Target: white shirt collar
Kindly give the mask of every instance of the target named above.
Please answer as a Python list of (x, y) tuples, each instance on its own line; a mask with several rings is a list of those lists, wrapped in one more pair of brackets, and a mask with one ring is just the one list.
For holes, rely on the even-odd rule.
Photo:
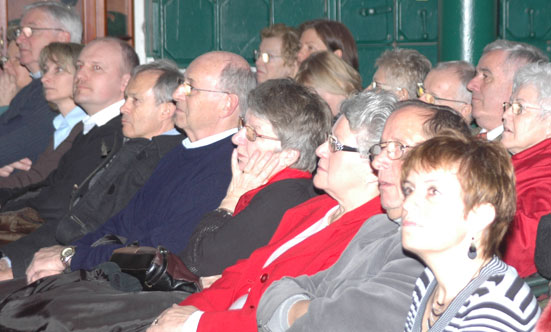
[(42, 75), (41, 71), (37, 71), (39, 72), (33, 73), (28, 74), (34, 79), (39, 79), (43, 76)]
[(201, 147), (206, 146), (221, 140), (236, 133), (237, 132), (237, 128), (232, 128), (234, 129), (227, 130), (223, 132), (203, 138), (194, 142), (191, 142), (189, 138), (185, 138), (182, 142), (183, 146), (188, 149), (198, 148)]
[(492, 141), (496, 139), (497, 137), (503, 133), (504, 129), (503, 125), (501, 125), (497, 127), (489, 131), (488, 131), (485, 129), (481, 129), (480, 133), (488, 132), (487, 133), (486, 139), (489, 141)]
[(91, 116), (88, 116), (82, 120), (83, 124), (83, 135), (85, 135), (96, 126), (100, 127), (102, 126), (120, 114), (120, 109), (124, 103), (124, 100), (121, 100), (111, 105), (96, 113)]

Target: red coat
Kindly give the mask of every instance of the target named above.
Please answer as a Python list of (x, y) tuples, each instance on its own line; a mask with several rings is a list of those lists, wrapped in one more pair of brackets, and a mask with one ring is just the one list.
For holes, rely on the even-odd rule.
[[(198, 331), (257, 331), (256, 322), (256, 308), (261, 296), (271, 283), (285, 276), (295, 277), (304, 274), (312, 275), (333, 265), (362, 225), (369, 217), (382, 212), (379, 197), (374, 198), (369, 202), (354, 210), (347, 213), (324, 229), (306, 239), (290, 249), (265, 268), (263, 266), (271, 254), (282, 245), (322, 218), (333, 207), (337, 205), (336, 201), (327, 195), (323, 195), (314, 198), (288, 211), (284, 216), (269, 244), (254, 251), (248, 259), (242, 260), (224, 270), (222, 277), (208, 289), (190, 296), (179, 305), (192, 305), (204, 311), (198, 326)], [(249, 291), (248, 299), (241, 310), (228, 310), (231, 304)]]
[(503, 260), (508, 264), (516, 268), (520, 277), (525, 277), (537, 272), (534, 259), (537, 229), (541, 216), (551, 213), (551, 139), (547, 139), (532, 147), (516, 154), (512, 158), (516, 176), (517, 208), (514, 220), (510, 227), (506, 240)]

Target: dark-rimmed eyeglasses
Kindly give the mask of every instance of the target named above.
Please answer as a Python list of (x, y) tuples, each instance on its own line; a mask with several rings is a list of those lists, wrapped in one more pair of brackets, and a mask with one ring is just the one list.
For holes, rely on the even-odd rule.
[(183, 92), (185, 96), (187, 96), (191, 95), (193, 91), (199, 91), (215, 93), (231, 94), (231, 93), (227, 91), (215, 90), (203, 89), (194, 87), (188, 82), (182, 79), (178, 79), (178, 85), (183, 87)]
[(252, 142), (256, 141), (257, 138), (260, 138), (278, 141), (281, 139), (258, 134), (254, 128), (246, 124), (246, 123), (243, 117), (239, 117), (238, 129), (240, 130), (244, 128), (245, 128), (246, 132), (246, 137), (248, 141)]
[(63, 29), (57, 28), (45, 28), (33, 27), (25, 26), (23, 27), (19, 27), (15, 30), (15, 34), (17, 38), (18, 37), (22, 34), (27, 38), (29, 38), (33, 35), (33, 31), (44, 31), (49, 30), (60, 31), (64, 31)]
[(438, 97), (432, 93), (426, 91), (424, 86), (423, 83), (417, 83), (417, 95), (419, 98), (423, 96), (425, 96), (425, 100), (429, 103), (431, 104), (435, 104), (435, 101), (444, 101), (458, 103), (464, 104), (468, 104), (467, 102), (453, 99), (449, 99), (443, 98)]
[(345, 145), (338, 141), (338, 140), (334, 135), (330, 134), (329, 133), (327, 141), (329, 146), (329, 150), (333, 153), (340, 151), (353, 152), (360, 153), (360, 157), (365, 159), (370, 158), (370, 154), (363, 151), (361, 151), (357, 148)]
[(262, 52), (258, 50), (254, 50), (254, 58), (256, 62), (259, 58), (261, 59), (263, 63), (267, 64), (269, 63), (271, 58), (280, 58), (283, 56), (279, 55), (274, 55), (266, 52)]
[(381, 154), (385, 149), (387, 152), (388, 158), (392, 160), (396, 160), (401, 158), (404, 156), (406, 149), (410, 148), (413, 146), (404, 145), (399, 142), (395, 141), (386, 141), (388, 142), (383, 142), (373, 145), (369, 150), (369, 152), (373, 158)]
[(507, 109), (511, 108), (512, 114), (517, 115), (519, 115), (523, 113), (526, 109), (532, 109), (539, 110), (543, 109), (534, 105), (525, 105), (517, 101), (512, 101), (514, 102), (503, 102), (503, 110), (505, 113)]

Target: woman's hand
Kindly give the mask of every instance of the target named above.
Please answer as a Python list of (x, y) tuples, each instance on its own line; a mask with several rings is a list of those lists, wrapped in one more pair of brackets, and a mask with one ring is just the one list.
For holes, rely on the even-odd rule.
[(204, 289), (208, 288), (215, 282), (222, 277), (221, 273), (220, 275), (209, 276), (205, 277), (200, 277), (199, 281), (202, 289)]
[(267, 152), (262, 154), (258, 151), (255, 151), (242, 171), (239, 168), (237, 157), (237, 150), (234, 149), (231, 160), (232, 174), (232, 179), (228, 188), (227, 195), (222, 201), (219, 207), (233, 212), (238, 201), (241, 196), (248, 191), (257, 188), (265, 183), (274, 175), (286, 167), (280, 159), (280, 153), (276, 152)]
[(28, 171), (30, 170), (32, 166), (32, 162), (29, 158), (24, 158), (20, 160), (12, 163), (1, 168), (0, 169), (0, 177), (6, 177), (10, 176), (13, 171), (17, 169), (20, 170), (24, 171)]
[(170, 308), (165, 310), (152, 324), (147, 330), (146, 332), (177, 331), (181, 331), (183, 328), (183, 326), (191, 314), (198, 310), (198, 308), (191, 306), (180, 306), (175, 304)]
[(11, 75), (11, 74), (4, 70), (5, 71), (0, 71), (0, 106), (8, 105), (17, 93), (17, 89), (15, 76)]

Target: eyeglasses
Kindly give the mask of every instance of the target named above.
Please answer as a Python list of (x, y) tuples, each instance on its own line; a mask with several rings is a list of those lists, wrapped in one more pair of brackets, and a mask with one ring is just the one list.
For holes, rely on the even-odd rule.
[(248, 141), (252, 142), (256, 141), (257, 138), (261, 138), (278, 141), (281, 139), (277, 138), (271, 137), (258, 134), (254, 128), (246, 124), (246, 123), (243, 117), (239, 117), (238, 129), (240, 130), (244, 128), (245, 128), (246, 132), (246, 137)]
[(374, 81), (368, 85), (367, 89), (370, 90), (382, 89), (385, 90), (395, 90), (399, 91), (403, 88), (393, 86), (388, 84), (382, 83), (375, 81)]
[(411, 148), (413, 146), (404, 145), (399, 142), (395, 141), (388, 141), (377, 144), (373, 145), (369, 150), (369, 152), (373, 158), (379, 155), (386, 149), (387, 153), (389, 159), (394, 160), (401, 159), (399, 158), (403, 157), (407, 148)]
[(271, 58), (280, 58), (283, 56), (279, 55), (275, 55), (264, 52), (260, 52), (259, 50), (254, 50), (254, 57), (255, 61), (259, 59), (257, 58), (261, 58), (262, 62), (266, 64), (269, 63)]
[(423, 83), (417, 83), (417, 95), (419, 98), (425, 95), (425, 99), (428, 103), (433, 104), (437, 101), (445, 101), (459, 103), (464, 104), (468, 104), (467, 102), (453, 99), (440, 98), (431, 93), (425, 91), (425, 87), (424, 87)]
[(505, 113), (507, 109), (511, 108), (512, 114), (517, 115), (519, 115), (523, 113), (526, 109), (532, 109), (539, 110), (543, 109), (540, 107), (529, 105), (524, 105), (517, 101), (513, 101), (515, 102), (503, 102), (503, 110)]
[(362, 158), (366, 158), (366, 159), (370, 157), (370, 155), (371, 154), (360, 151), (358, 148), (352, 147), (345, 145), (338, 141), (338, 140), (334, 135), (330, 134), (329, 133), (328, 138), (329, 150), (333, 153), (340, 151), (353, 152), (360, 153), (360, 157)]
[(178, 82), (178, 86), (182, 85), (183, 87), (183, 92), (185, 96), (189, 96), (194, 91), (201, 91), (205, 92), (218, 93), (231, 94), (231, 93), (227, 91), (215, 90), (202, 89), (194, 87), (188, 82), (184, 81), (183, 79), (179, 79)]
[(15, 34), (17, 38), (18, 37), (22, 34), (27, 38), (29, 38), (33, 35), (33, 31), (53, 30), (58, 31), (64, 31), (63, 29), (57, 28), (43, 28), (24, 26), (26, 27), (19, 27), (15, 30)]

